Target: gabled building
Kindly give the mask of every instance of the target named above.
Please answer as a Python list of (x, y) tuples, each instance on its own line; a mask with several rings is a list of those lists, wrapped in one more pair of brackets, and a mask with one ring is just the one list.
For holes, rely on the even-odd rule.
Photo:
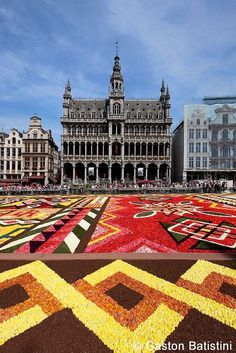
[(0, 183), (17, 183), (21, 181), (22, 173), (22, 140), (23, 134), (16, 129), (12, 128), (9, 134), (2, 132), (0, 134)]
[(23, 145), (22, 158), (22, 171), (23, 181), (27, 183), (30, 182), (30, 183), (35, 182), (45, 185), (49, 183), (56, 183), (55, 166), (55, 162), (59, 159), (55, 157), (58, 155), (58, 148), (53, 139), (52, 135), (51, 130), (43, 130), (41, 122), (41, 118), (34, 116), (30, 118), (30, 122), (29, 127), (27, 131), (23, 133), (22, 141)]
[(232, 181), (230, 182), (236, 184), (236, 96), (226, 96), (224, 97), (205, 97), (202, 104), (184, 105), (184, 120), (175, 130), (173, 134), (173, 151), (176, 151), (173, 155), (173, 179), (186, 181), (197, 180), (204, 180), (211, 179), (218, 180), (222, 179)]
[(63, 98), (63, 114), (61, 121), (63, 127), (61, 163), (62, 175), (62, 181), (68, 179), (73, 183), (79, 182), (98, 182), (103, 179), (111, 182), (128, 180), (135, 181), (144, 179), (153, 180), (171, 178), (171, 139), (170, 128), (172, 121), (170, 114), (170, 96), (168, 86), (166, 89), (162, 81), (160, 99), (125, 99), (124, 80), (121, 70), (120, 59), (116, 53), (109, 88), (109, 97), (101, 99), (77, 99), (72, 97), (70, 81), (67, 82)]

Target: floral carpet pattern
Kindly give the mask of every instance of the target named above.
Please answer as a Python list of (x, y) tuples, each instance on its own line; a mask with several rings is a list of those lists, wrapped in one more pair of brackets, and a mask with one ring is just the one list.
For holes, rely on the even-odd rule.
[(103, 195), (35, 197), (12, 197), (0, 199), (0, 253), (73, 253), (77, 252), (96, 253), (122, 252), (133, 253), (216, 252), (236, 253), (236, 195), (230, 194), (193, 194), (181, 195), (171, 194), (169, 195), (135, 195), (113, 196)]
[[(53, 331), (52, 335), (48, 333), (55, 319), (59, 328), (63, 323), (62, 316), (68, 314), (67, 329), (60, 333), (68, 345), (64, 349), (57, 347), (59, 352), (113, 352), (117, 353), (150, 352), (150, 342), (157, 347), (161, 346), (168, 341), (176, 342), (175, 334), (184, 331), (191, 335), (184, 338), (193, 339), (191, 331), (192, 325), (201, 340), (201, 327), (204, 327), (205, 340), (212, 340), (212, 335), (217, 334), (218, 340), (230, 338), (231, 344), (235, 344), (235, 337), (236, 323), (235, 319), (236, 299), (235, 295), (236, 283), (236, 269), (203, 260), (194, 261), (187, 263), (183, 261), (179, 265), (176, 261), (175, 266), (178, 277), (174, 281), (167, 278), (163, 278), (163, 274), (152, 273), (142, 268), (142, 261), (135, 265), (123, 260), (117, 260), (101, 264), (87, 264), (86, 274), (81, 273), (83, 266), (69, 261), (67, 267), (48, 262), (36, 261), (8, 269), (0, 273), (0, 352), (20, 352), (19, 348), (20, 342), (24, 341), (23, 347), (27, 347), (27, 339), (32, 333), (38, 345), (34, 352), (46, 352), (45, 347), (52, 341), (55, 346), (57, 330)], [(95, 339), (93, 349), (87, 347), (85, 342), (81, 343), (78, 332), (83, 329), (77, 326), (77, 320), (82, 326), (88, 341)], [(149, 269), (165, 269), (168, 265), (161, 260), (157, 263), (148, 264)], [(48, 334), (46, 341), (39, 338), (41, 334)], [(74, 267), (74, 273), (72, 277), (67, 277)], [(18, 295), (11, 295), (11, 291), (18, 291)], [(9, 298), (14, 298), (15, 302), (9, 302)], [(73, 333), (68, 340), (70, 329)], [(77, 338), (75, 343), (72, 336)], [(212, 328), (205, 327), (210, 324)], [(71, 347), (72, 341), (75, 346)]]

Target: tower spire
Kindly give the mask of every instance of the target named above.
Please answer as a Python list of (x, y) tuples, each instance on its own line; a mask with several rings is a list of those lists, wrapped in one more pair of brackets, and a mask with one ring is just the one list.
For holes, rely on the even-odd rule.
[(117, 39), (115, 43), (116, 49), (116, 57), (118, 57), (118, 43), (119, 43)]
[(113, 71), (110, 80), (110, 86), (109, 93), (110, 91), (110, 96), (114, 96), (119, 97), (117, 96), (123, 97), (124, 95), (124, 84), (123, 77), (121, 72), (120, 59), (118, 55), (118, 41), (116, 41), (116, 57), (115, 55), (114, 60)]

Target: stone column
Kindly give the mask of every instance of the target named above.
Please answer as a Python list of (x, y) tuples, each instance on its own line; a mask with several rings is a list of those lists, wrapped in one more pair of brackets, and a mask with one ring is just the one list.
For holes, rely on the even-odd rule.
[(133, 180), (135, 184), (136, 182), (136, 164), (134, 164), (134, 177)]
[(145, 166), (145, 178), (147, 181), (148, 177), (148, 166)]
[(96, 183), (98, 183), (98, 165), (96, 165)]
[(87, 184), (87, 164), (85, 164), (84, 175), (84, 184)]
[(111, 182), (112, 181), (111, 178), (111, 165), (108, 165), (108, 181)]
[(73, 172), (72, 183), (75, 184), (75, 164), (73, 164)]
[(157, 166), (157, 180), (159, 180), (160, 170), (159, 166)]
[(121, 180), (124, 181), (124, 166), (122, 163), (121, 168)]
[(121, 157), (123, 161), (124, 159), (124, 142), (122, 142), (121, 145)]

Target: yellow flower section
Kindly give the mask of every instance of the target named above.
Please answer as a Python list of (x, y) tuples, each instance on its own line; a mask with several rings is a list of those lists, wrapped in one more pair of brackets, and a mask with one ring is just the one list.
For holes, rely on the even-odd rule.
[[(19, 234), (26, 230), (28, 228), (32, 227), (32, 224), (25, 224), (22, 226), (18, 224), (9, 226), (1, 227), (0, 228), (0, 236), (7, 235), (11, 236), (9, 237), (14, 237)], [(0, 238), (0, 245), (10, 239), (5, 237), (4, 238)], [(10, 233), (12, 234), (9, 234)]]
[[(144, 345), (151, 340), (158, 344), (163, 344), (165, 340), (175, 329), (179, 324), (183, 317), (163, 304), (159, 306), (157, 310), (143, 323), (134, 331), (131, 330), (121, 325), (111, 316), (98, 307), (92, 302), (88, 300), (84, 297), (80, 297), (80, 302), (74, 303), (75, 307), (73, 310), (74, 315), (83, 322), (85, 326), (95, 333), (103, 342), (106, 345), (116, 353), (129, 353), (133, 352), (133, 344), (138, 341)], [(144, 350), (141, 352), (149, 352)]]
[(35, 307), (31, 308), (4, 322), (0, 324), (0, 345), (4, 344), (7, 340), (16, 336), (34, 326), (38, 324), (48, 317), (47, 316), (42, 310), (39, 306), (36, 305)]
[(180, 277), (184, 279), (188, 280), (197, 284), (201, 284), (205, 279), (208, 276), (213, 272), (217, 273), (234, 278), (236, 278), (236, 270), (235, 270), (228, 268), (203, 260), (199, 260), (188, 270)]
[[(224, 305), (213, 300), (202, 296), (186, 289), (179, 287), (176, 285), (163, 279), (159, 278), (120, 260), (117, 260), (107, 266), (100, 269), (92, 274), (88, 275), (84, 279), (92, 285), (95, 285), (101, 281), (105, 280), (106, 278), (119, 271), (145, 284), (150, 287), (158, 290), (168, 295), (173, 298), (191, 306), (191, 307), (196, 309), (202, 313), (207, 315), (231, 327), (236, 329), (235, 310), (229, 308)], [(231, 270), (227, 271), (225, 267), (221, 266), (230, 276)], [(212, 263), (204, 261), (206, 267)], [(194, 282), (194, 276), (190, 279), (191, 275), (188, 279)], [(232, 270), (235, 278), (236, 271)]]

